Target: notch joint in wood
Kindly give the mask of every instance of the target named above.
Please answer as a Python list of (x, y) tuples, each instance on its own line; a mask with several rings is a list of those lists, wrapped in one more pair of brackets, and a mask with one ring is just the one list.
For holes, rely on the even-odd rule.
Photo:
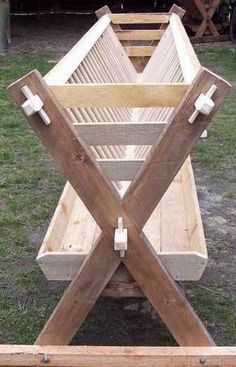
[(212, 111), (215, 105), (215, 104), (211, 97), (212, 97), (215, 92), (217, 88), (216, 85), (212, 85), (209, 89), (206, 94), (201, 93), (197, 99), (195, 103), (195, 110), (188, 120), (190, 122), (189, 123), (193, 124), (200, 113), (204, 115), (209, 115)]
[(120, 251), (120, 257), (123, 258), (124, 258), (125, 254), (125, 251), (127, 251), (128, 245), (128, 239), (127, 228), (124, 228), (123, 225), (123, 219), (124, 218), (120, 217), (118, 219), (118, 228), (115, 229), (114, 240), (114, 248), (116, 251)]
[(43, 102), (40, 97), (36, 94), (34, 96), (30, 89), (30, 88), (26, 85), (21, 88), (22, 93), (26, 96), (27, 100), (21, 106), (27, 116), (31, 116), (36, 113), (38, 113), (45, 124), (48, 125), (50, 124), (50, 120), (43, 108)]

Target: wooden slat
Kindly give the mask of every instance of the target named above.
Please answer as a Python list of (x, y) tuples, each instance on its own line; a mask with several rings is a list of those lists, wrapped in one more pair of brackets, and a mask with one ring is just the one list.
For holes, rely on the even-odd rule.
[(113, 24), (146, 24), (163, 23), (167, 23), (169, 22), (170, 14), (168, 13), (120, 13), (114, 14), (109, 15), (109, 16)]
[(182, 23), (180, 19), (176, 14), (172, 14), (170, 20), (170, 25), (176, 48), (184, 79), (186, 83), (191, 83), (196, 76), (199, 71), (201, 67), (200, 63), (196, 55)]
[(130, 181), (136, 176), (144, 161), (144, 160), (135, 159), (131, 160), (125, 159), (98, 159), (97, 161), (102, 169), (110, 180), (115, 181)]
[(160, 122), (147, 122), (133, 123), (129, 122), (113, 123), (75, 123), (74, 125), (78, 133), (84, 140), (88, 145), (152, 145), (156, 142), (158, 137), (164, 129), (166, 122)]
[(124, 48), (126, 52), (129, 57), (148, 57), (152, 56), (152, 55), (156, 48), (156, 46), (125, 46)]
[(105, 84), (71, 84), (50, 86), (50, 88), (55, 95), (62, 106), (66, 108), (71, 108), (75, 107), (79, 108), (100, 107), (125, 107), (129, 108), (140, 107), (175, 107), (179, 102), (185, 93), (189, 85), (173, 83), (145, 84), (128, 83), (114, 84), (107, 83)]
[[(25, 366), (29, 367), (38, 366), (46, 366), (53, 367), (57, 366), (66, 367), (138, 367), (148, 366), (163, 367), (185, 367), (183, 366), (194, 367), (204, 366), (211, 367), (235, 367), (236, 363), (236, 347), (133, 347), (87, 346), (53, 346), (19, 345), (0, 345), (0, 366)], [(48, 356), (46, 364), (43, 360)]]
[(72, 73), (76, 70), (78, 66), (88, 53), (99, 38), (110, 24), (110, 19), (108, 15), (98, 20), (80, 40), (76, 44), (46, 75), (44, 78), (48, 85), (53, 84), (62, 84), (66, 82), (70, 77)]
[(126, 40), (134, 41), (145, 40), (160, 40), (164, 33), (164, 30), (121, 30), (123, 31), (118, 31), (116, 32), (118, 39), (123, 41)]

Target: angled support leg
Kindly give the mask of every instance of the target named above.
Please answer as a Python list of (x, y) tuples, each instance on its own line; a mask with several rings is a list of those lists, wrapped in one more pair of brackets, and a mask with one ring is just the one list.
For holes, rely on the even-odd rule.
[[(33, 92), (38, 94), (42, 100), (51, 122), (48, 126), (44, 125), (39, 116), (35, 115), (28, 117), (29, 122), (60, 167), (64, 175), (70, 182), (102, 230), (102, 234), (95, 248), (90, 254), (62, 297), (38, 338), (37, 344), (68, 344), (94, 304), (119, 264), (121, 260), (113, 249), (113, 236), (118, 217), (122, 217), (124, 221), (124, 226), (128, 228), (129, 245), (127, 253), (123, 261), (170, 331), (180, 345), (189, 346), (203, 346), (214, 345), (214, 342), (187, 300), (162, 264), (158, 256), (142, 232), (142, 227), (162, 197), (195, 143), (222, 102), (229, 89), (229, 84), (205, 69), (201, 69), (194, 82), (187, 92), (171, 120), (151, 152), (141, 171), (122, 201), (112, 185), (103, 174), (81, 139), (77, 136), (73, 126), (38, 72), (34, 71), (11, 86), (10, 93), (20, 107), (24, 101), (24, 96), (21, 92), (22, 85), (28, 85)], [(193, 125), (189, 124), (188, 120), (194, 110), (194, 103), (201, 92), (206, 92), (212, 84), (217, 85), (217, 91), (214, 98), (215, 106), (210, 116), (199, 115)]]

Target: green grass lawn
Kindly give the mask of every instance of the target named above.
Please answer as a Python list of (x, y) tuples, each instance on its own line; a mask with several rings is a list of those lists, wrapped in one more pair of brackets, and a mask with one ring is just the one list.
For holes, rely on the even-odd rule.
[[(15, 108), (5, 90), (8, 85), (34, 68), (45, 74), (52, 66), (48, 61), (54, 56), (41, 53), (20, 55), (0, 56), (0, 168), (0, 292), (0, 343), (33, 343), (60, 296), (64, 285), (52, 284), (46, 281), (35, 260), (40, 242), (52, 215), (63, 186), (64, 181), (48, 154), (28, 125), (21, 113)], [(210, 171), (216, 178), (224, 176), (226, 170), (235, 170), (236, 144), (236, 93), (234, 88), (210, 127), (208, 139), (199, 142), (193, 156), (196, 166)], [(235, 337), (235, 328), (233, 327), (232, 300), (218, 298), (217, 305), (213, 311), (206, 306), (215, 301), (217, 296), (209, 293), (195, 293), (191, 300), (205, 323), (217, 329), (217, 321), (223, 322), (226, 331), (220, 336), (219, 345), (232, 344)], [(208, 66), (236, 85), (236, 49), (229, 47), (208, 47), (198, 47), (198, 53), (203, 64)], [(228, 194), (230, 199), (236, 199), (236, 191), (230, 190)]]

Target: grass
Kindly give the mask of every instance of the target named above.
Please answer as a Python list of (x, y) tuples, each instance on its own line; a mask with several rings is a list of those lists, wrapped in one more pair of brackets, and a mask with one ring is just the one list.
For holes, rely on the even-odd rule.
[[(27, 124), (23, 116), (14, 106), (7, 95), (6, 88), (10, 83), (35, 68), (43, 74), (52, 67), (48, 61), (54, 55), (41, 53), (5, 56), (0, 56), (0, 144), (1, 148), (0, 161), (1, 172), (0, 179), (0, 343), (33, 343), (60, 296), (65, 284), (52, 284), (46, 281), (35, 261), (39, 246), (56, 204), (64, 182), (48, 154)], [(236, 95), (235, 90), (228, 96), (225, 103), (211, 125), (208, 139), (199, 141), (194, 153), (194, 163), (201, 168), (206, 168), (213, 174), (221, 176), (229, 169), (235, 169), (236, 126)], [(213, 331), (221, 324), (221, 332), (218, 338), (220, 344), (232, 344), (235, 337), (235, 330), (232, 310), (233, 302), (219, 296), (213, 298), (212, 294), (201, 290), (195, 286), (190, 284), (187, 289), (191, 301), (208, 327)], [(236, 49), (230, 48), (198, 47), (198, 53), (202, 62), (230, 80), (236, 84)], [(104, 322), (107, 318), (108, 311), (102, 300), (82, 330), (82, 337), (81, 342), (86, 341), (86, 328), (92, 330), (98, 339), (104, 331)], [(125, 325), (119, 309), (119, 316), (114, 317), (119, 327), (113, 325), (113, 330), (116, 335), (113, 339), (118, 343), (122, 341), (128, 344), (133, 341), (138, 342), (133, 336), (128, 335), (127, 325), (130, 321), (130, 312), (125, 319)], [(214, 282), (213, 287), (222, 287), (222, 292), (227, 292), (227, 286)], [(235, 192), (231, 191), (225, 195), (228, 199), (235, 200)], [(141, 336), (144, 325), (139, 323), (137, 327), (138, 332)], [(148, 320), (144, 318), (149, 339), (151, 334), (147, 324)], [(112, 321), (105, 321), (109, 326), (107, 330), (112, 328)], [(170, 338), (167, 334), (164, 339), (169, 343)], [(123, 307), (122, 300), (117, 303)]]
[[(235, 122), (236, 106), (236, 90), (234, 87), (228, 96), (227, 96), (224, 104), (210, 125), (208, 140), (201, 139), (198, 143), (194, 156), (194, 161), (204, 167), (210, 167), (216, 169), (218, 175), (224, 175), (225, 169), (230, 169), (234, 170), (236, 167), (236, 126)], [(227, 79), (231, 83), (236, 87), (236, 49), (232, 47), (227, 48), (199, 46), (197, 49), (199, 58), (202, 64), (208, 67), (213, 71)]]

